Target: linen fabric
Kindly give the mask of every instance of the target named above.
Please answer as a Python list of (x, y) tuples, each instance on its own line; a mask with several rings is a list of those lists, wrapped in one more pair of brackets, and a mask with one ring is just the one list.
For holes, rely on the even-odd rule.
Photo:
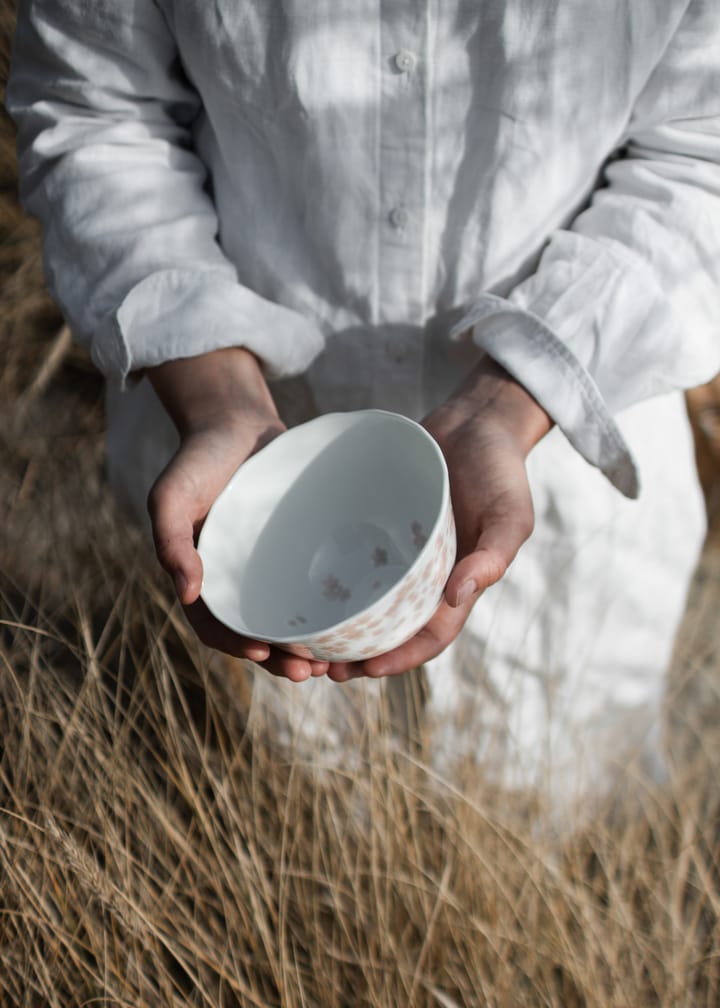
[(453, 0), (316, 0), (243, 0), (21, 0), (7, 103), (18, 124), (22, 198), (43, 223), (48, 282), (76, 333), (108, 377), (119, 378), (167, 359), (242, 343), (257, 353), (274, 377), (305, 373), (319, 411), (364, 401), (420, 415), (450, 387), (468, 358), (453, 362), (448, 337), (483, 346), (534, 394), (580, 452), (630, 497), (637, 493), (638, 474), (612, 417), (619, 409), (668, 389), (698, 384), (720, 369), (718, 326), (720, 258), (720, 18), (715, 0), (608, 0), (604, 3)]
[[(21, 0), (6, 104), (17, 122), (22, 199), (41, 220), (47, 281), (77, 335), (108, 379), (110, 480), (140, 521), (148, 489), (176, 445), (176, 435), (141, 370), (161, 361), (244, 344), (262, 359), (283, 417), (295, 423), (325, 410), (382, 407), (420, 418), (447, 395), (485, 350), (530, 390), (559, 426), (532, 452), (529, 467), (538, 527), (503, 580), (478, 602), (459, 641), (428, 665), (428, 714), (436, 726), (436, 757), (471, 753), (512, 783), (541, 779), (549, 769), (565, 784), (585, 760), (587, 780), (604, 779), (632, 747), (657, 759), (664, 672), (704, 528), (702, 501), (693, 473), (692, 446), (678, 390), (704, 381), (720, 369), (720, 13), (714, 0), (555, 0), (405, 0), (282, 0)], [(379, 694), (376, 682), (339, 688), (324, 679), (297, 688), (261, 677), (254, 692), (256, 705), (288, 703), (287, 730), (333, 745), (344, 710)]]
[[(478, 600), (458, 640), (425, 666), (424, 731), (429, 741), (428, 759), (440, 779), (456, 780), (457, 765), (475, 764), (474, 781), (489, 780), (517, 790), (532, 787), (548, 797), (551, 829), (572, 830), (630, 774), (636, 783), (662, 780), (667, 771), (666, 708), (671, 703), (675, 722), (685, 720), (675, 698), (682, 688), (681, 667), (669, 676), (675, 636), (705, 532), (704, 504), (695, 473), (693, 443), (681, 393), (655, 397), (621, 412), (616, 421), (644, 476), (641, 497), (628, 500), (569, 446), (557, 428), (530, 453), (528, 468), (537, 526), (504, 577)], [(396, 709), (408, 700), (402, 680), (357, 680), (340, 687), (324, 677), (298, 685), (262, 675), (255, 677), (249, 730), (265, 735), (270, 724), (280, 742), (302, 757), (325, 764), (347, 766), (368, 723), (385, 709), (387, 698)], [(145, 503), (151, 485), (178, 445), (177, 433), (146, 378), (123, 392), (108, 386), (108, 456), (110, 480), (127, 514), (150, 529)], [(306, 402), (275, 385), (283, 414), (297, 417)]]

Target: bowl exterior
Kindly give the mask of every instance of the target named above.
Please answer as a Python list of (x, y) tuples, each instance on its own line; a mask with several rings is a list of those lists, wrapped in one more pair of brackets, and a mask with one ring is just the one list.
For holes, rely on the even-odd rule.
[[(358, 661), (386, 653), (409, 639), (428, 622), (439, 605), (445, 585), (455, 562), (456, 546), (455, 527), (450, 499), (448, 474), (440, 449), (434, 444), (435, 455), (441, 462), (443, 491), (437, 518), (432, 524), (428, 539), (422, 544), (425, 534), (419, 522), (410, 523), (414, 547), (419, 550), (408, 572), (383, 595), (363, 610), (331, 627), (295, 636), (256, 636), (286, 651), (306, 657), (339, 662)], [(252, 457), (241, 468), (246, 476), (253, 466), (252, 476), (261, 483), (265, 497), (271, 496), (272, 480), (281, 471), (290, 482), (297, 477), (297, 462), (316, 455), (337, 436), (369, 417), (383, 416), (387, 421), (417, 429), (425, 439), (432, 440), (428, 432), (409, 418), (377, 409), (352, 413), (327, 414), (292, 429)], [(213, 564), (225, 572), (228, 551), (223, 544), (228, 535), (228, 514), (219, 507), (222, 502), (232, 501), (232, 493), (240, 484), (243, 475), (235, 475), (211, 509), (197, 545), (207, 571), (213, 572)], [(250, 628), (236, 617), (236, 585), (227, 586), (227, 577), (211, 590), (211, 584), (203, 584), (203, 598), (212, 614), (231, 629), (247, 637), (256, 637)], [(270, 483), (262, 469), (263, 462), (268, 464), (273, 452)], [(238, 522), (235, 512), (230, 508), (230, 532), (234, 533)], [(243, 526), (243, 535), (252, 542), (258, 531)], [(285, 451), (278, 464), (277, 452), (280, 445)], [(225, 516), (218, 526), (218, 515)], [(300, 436), (302, 450), (297, 449)]]
[(455, 562), (456, 550), (456, 536), (453, 512), (447, 495), (444, 512), (415, 564), (405, 577), (368, 610), (333, 630), (325, 631), (317, 636), (303, 639), (303, 650), (308, 649), (315, 658), (335, 662), (361, 661), (386, 653), (413, 637), (431, 618), (441, 601), (444, 588)]

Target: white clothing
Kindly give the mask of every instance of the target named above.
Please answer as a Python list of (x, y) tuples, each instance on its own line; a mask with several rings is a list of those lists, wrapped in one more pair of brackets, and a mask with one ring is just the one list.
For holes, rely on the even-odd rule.
[(449, 353), (448, 332), (460, 337), (474, 320), (474, 337), (533, 393), (581, 453), (632, 496), (637, 475), (611, 417), (621, 408), (669, 389), (698, 384), (720, 370), (720, 14), (715, 0), (560, 0), (549, 5), (523, 0), (284, 1), (248, 0), (20, 0), (7, 104), (18, 125), (22, 199), (43, 224), (47, 279), (74, 330), (105, 374), (121, 379), (134, 369), (228, 345), (246, 344), (275, 376), (305, 372), (319, 412), (369, 403), (420, 416), (435, 404), (467, 364)]
[[(633, 760), (638, 771), (656, 779), (663, 774), (663, 709), (666, 691), (665, 674), (705, 530), (704, 504), (695, 472), (692, 438), (681, 393), (652, 399), (620, 413), (618, 423), (643, 472), (643, 492), (636, 501), (623, 497), (554, 430), (530, 454), (528, 466), (537, 526), (500, 583), (487, 590), (476, 604), (459, 639), (426, 667), (427, 695), (425, 711), (435, 772), (452, 774), (455, 759), (475, 758), (489, 778), (512, 787), (537, 786), (549, 792), (558, 826), (564, 829), (591, 792), (600, 801)], [(270, 717), (286, 742), (314, 758), (347, 761), (343, 735), (377, 707), (384, 684), (365, 680), (338, 686), (325, 678), (298, 685), (260, 676), (255, 683), (254, 706), (259, 725)], [(146, 379), (124, 393), (109, 388), (108, 460), (111, 483), (134, 520), (147, 523), (145, 503), (150, 486), (179, 443), (177, 434)]]
[[(402, 3), (202, 0), (20, 0), (7, 104), (18, 125), (22, 198), (42, 222), (47, 280), (77, 334), (108, 378), (122, 384), (135, 369), (231, 345), (246, 345), (262, 359), (290, 421), (327, 410), (377, 406), (420, 417), (447, 395), (483, 348), (527, 386), (559, 426), (531, 455), (530, 472), (539, 526), (504, 580), (478, 603), (461, 639), (429, 667), (430, 714), (453, 745), (487, 755), (487, 737), (503, 723), (521, 779), (576, 759), (574, 725), (592, 751), (602, 723), (622, 734), (654, 722), (662, 691), (662, 675), (704, 528), (700, 493), (693, 481), (691, 444), (676, 390), (709, 379), (720, 367), (720, 12), (709, 0), (609, 0), (601, 5), (564, 0), (545, 5), (522, 0), (408, 0)], [(146, 381), (120, 395), (111, 388), (109, 446), (111, 475), (138, 510), (175, 437)], [(320, 681), (301, 688), (317, 710), (354, 693)], [(479, 703), (465, 732), (440, 724), (468, 709), (471, 696)], [(637, 503), (625, 500), (586, 460), (629, 498), (638, 494), (638, 467), (648, 490)], [(603, 761), (620, 755), (605, 743)]]

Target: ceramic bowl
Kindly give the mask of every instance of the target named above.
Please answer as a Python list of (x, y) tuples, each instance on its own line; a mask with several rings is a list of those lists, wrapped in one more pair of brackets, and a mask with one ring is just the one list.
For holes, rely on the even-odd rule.
[(359, 661), (388, 651), (412, 637), (434, 614), (455, 559), (455, 533), (446, 465), (438, 445), (421, 425), (397, 414), (371, 410), (325, 415), (283, 433), (240, 467), (215, 502), (202, 529), (198, 545), (204, 568), (202, 596), (210, 611), (227, 626), (246, 637), (271, 643), (295, 653), (333, 661)]

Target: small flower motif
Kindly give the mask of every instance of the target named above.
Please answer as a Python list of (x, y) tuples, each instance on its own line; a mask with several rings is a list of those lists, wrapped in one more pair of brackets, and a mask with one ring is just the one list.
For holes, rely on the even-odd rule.
[(411, 524), (411, 531), (413, 535), (413, 543), (418, 550), (422, 549), (425, 545), (427, 541), (427, 536), (420, 522), (415, 519)]
[(388, 553), (386, 549), (379, 546), (377, 546), (374, 551), (372, 557), (373, 564), (375, 568), (386, 566), (388, 562)]
[(398, 593), (392, 601), (392, 603), (387, 610), (387, 614), (388, 616), (392, 615), (397, 612), (403, 603), (405, 595), (405, 591), (401, 593)]
[(322, 583), (323, 587), (323, 595), (329, 601), (339, 601), (346, 602), (351, 596), (350, 590), (343, 586), (333, 574), (328, 574)]

